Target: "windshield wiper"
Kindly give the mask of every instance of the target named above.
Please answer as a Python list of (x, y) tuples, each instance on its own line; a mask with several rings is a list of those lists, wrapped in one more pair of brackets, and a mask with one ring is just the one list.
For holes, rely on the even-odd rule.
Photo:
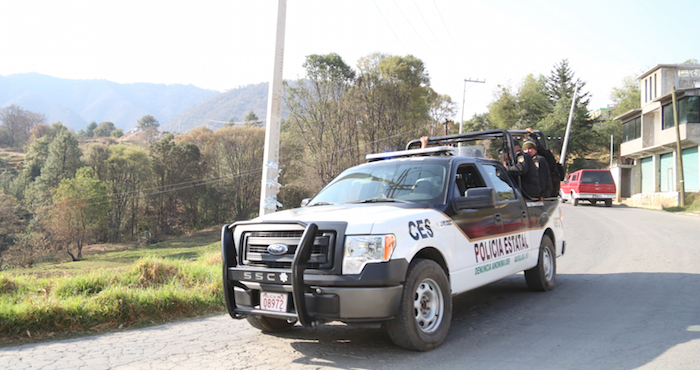
[(307, 205), (307, 207), (322, 205), (335, 205), (335, 203), (330, 202), (326, 202), (322, 201), (321, 202), (317, 202), (310, 204)]
[(347, 203), (374, 203), (387, 202), (391, 202), (410, 203), (409, 201), (399, 199), (387, 198), (371, 198), (373, 199), (367, 199), (358, 201), (350, 202)]

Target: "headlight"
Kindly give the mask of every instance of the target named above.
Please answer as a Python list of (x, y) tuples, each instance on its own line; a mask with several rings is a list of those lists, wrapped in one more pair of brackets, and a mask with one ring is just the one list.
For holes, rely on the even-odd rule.
[(395, 238), (393, 234), (385, 235), (371, 235), (347, 236), (345, 240), (344, 256), (343, 261), (343, 274), (359, 274), (367, 263), (389, 261), (395, 245)]

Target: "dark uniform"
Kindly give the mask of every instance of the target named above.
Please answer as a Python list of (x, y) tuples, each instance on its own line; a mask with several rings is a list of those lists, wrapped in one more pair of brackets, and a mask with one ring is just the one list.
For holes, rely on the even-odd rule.
[(552, 196), (552, 185), (551, 172), (549, 166), (545, 157), (539, 154), (539, 151), (533, 158), (534, 163), (537, 168), (538, 177), (541, 190), (540, 197), (545, 198)]
[(556, 197), (559, 195), (560, 183), (564, 178), (563, 169), (556, 161), (551, 151), (543, 147), (535, 133), (530, 133), (528, 138), (536, 144), (537, 154), (545, 158), (548, 166), (550, 175), (551, 182), (550, 190), (545, 197)]
[(516, 180), (520, 178), (521, 190), (525, 196), (532, 199), (537, 199), (541, 193), (537, 168), (531, 156), (519, 150), (515, 155), (515, 164), (511, 165), (506, 165), (506, 168), (511, 176), (513, 176)]

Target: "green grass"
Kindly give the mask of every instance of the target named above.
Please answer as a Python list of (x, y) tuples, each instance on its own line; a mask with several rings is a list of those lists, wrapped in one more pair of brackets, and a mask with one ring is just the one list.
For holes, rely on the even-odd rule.
[(23, 343), (29, 340), (63, 337), (67, 335), (88, 334), (109, 330), (160, 323), (224, 310), (221, 277), (221, 262), (219, 245), (217, 233), (211, 232), (185, 237), (148, 246), (90, 254), (82, 261), (67, 263), (41, 263), (30, 269), (20, 269), (0, 272), (0, 342), (4, 345)]

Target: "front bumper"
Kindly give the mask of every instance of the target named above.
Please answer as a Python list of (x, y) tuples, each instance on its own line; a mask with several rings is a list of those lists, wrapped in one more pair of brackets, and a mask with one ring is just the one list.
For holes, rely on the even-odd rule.
[[(407, 260), (394, 260), (381, 263), (367, 264), (360, 275), (339, 275), (337, 270), (327, 271), (307, 268), (314, 237), (318, 230), (318, 226), (312, 223), (306, 225), (290, 269), (256, 268), (237, 264), (231, 226), (227, 225), (222, 229), (222, 250), (224, 270), (224, 287), (226, 306), (230, 315), (234, 318), (242, 318), (248, 315), (259, 315), (298, 320), (303, 326), (311, 326), (317, 321), (374, 322), (389, 320), (397, 314), (400, 302), (408, 264)], [(260, 291), (288, 294), (288, 305), (285, 312), (273, 312), (260, 309)], [(338, 245), (342, 245), (342, 235), (340, 235)]]

